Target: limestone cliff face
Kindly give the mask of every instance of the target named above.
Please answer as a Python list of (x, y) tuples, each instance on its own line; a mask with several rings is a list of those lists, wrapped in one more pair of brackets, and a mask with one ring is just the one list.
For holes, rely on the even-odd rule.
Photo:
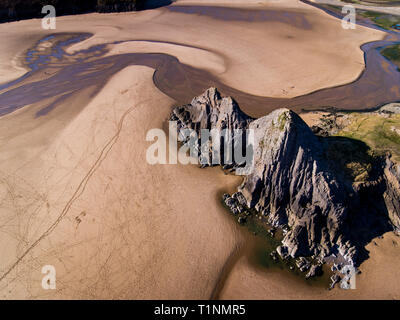
[[(242, 131), (236, 132), (235, 130), (240, 129), (245, 130), (248, 126), (250, 122), (254, 120), (242, 112), (236, 102), (230, 97), (226, 97), (222, 98), (216, 88), (209, 88), (203, 95), (194, 98), (190, 104), (180, 107), (174, 108), (171, 115), (170, 120), (177, 122), (177, 127), (178, 131), (185, 129), (191, 129), (196, 130), (200, 138), (201, 129), (217, 129), (222, 134), (224, 130), (228, 130), (226, 141), (230, 141), (233, 147), (243, 148), (246, 142), (242, 135)], [(234, 161), (236, 160), (231, 156), (228, 161), (225, 161), (224, 154), (223, 136), (221, 136), (218, 163), (226, 168), (238, 167), (241, 164)], [(212, 157), (213, 147), (210, 143), (206, 146), (210, 155), (208, 160), (201, 159), (203, 166), (211, 165)]]
[(322, 252), (327, 254), (338, 240), (342, 223), (346, 218), (347, 210), (344, 204), (345, 196), (344, 191), (327, 169), (322, 158), (322, 145), (309, 128), (298, 115), (288, 109), (279, 109), (266, 116), (252, 122), (249, 126), (255, 133), (255, 168), (251, 174), (245, 177), (244, 183), (239, 189), (247, 200), (248, 207), (254, 208), (268, 218), (269, 222), (275, 226), (288, 225), (290, 230), (283, 239), (283, 244), (289, 255), (293, 256), (318, 254)]
[[(178, 122), (178, 128), (192, 128), (199, 132), (203, 129), (224, 128), (247, 128), (254, 131), (254, 168), (244, 179), (236, 194), (224, 198), (225, 202), (235, 214), (251, 209), (261, 214), (271, 225), (287, 229), (278, 252), (282, 256), (311, 256), (323, 258), (333, 254), (340, 255), (351, 264), (358, 265), (360, 255), (365, 253), (364, 247), (372, 238), (389, 229), (389, 214), (393, 224), (399, 226), (399, 168), (390, 165), (386, 166), (386, 197), (383, 196), (382, 183), (366, 183), (364, 188), (356, 187), (344, 178), (344, 174), (333, 165), (324, 152), (327, 142), (313, 134), (311, 130), (297, 114), (287, 109), (278, 109), (266, 116), (255, 120), (245, 115), (231, 98), (222, 98), (215, 88), (211, 88), (202, 95), (192, 100), (191, 104), (175, 108), (170, 119)], [(370, 230), (370, 234), (366, 234), (366, 230)]]
[(203, 94), (194, 98), (190, 104), (179, 107), (173, 109), (170, 120), (177, 121), (178, 123), (178, 129), (185, 128), (190, 128), (198, 130), (203, 129), (237, 129), (245, 129), (253, 119), (242, 112), (236, 102), (230, 97), (226, 97), (222, 98), (220, 94), (216, 88), (210, 88)]

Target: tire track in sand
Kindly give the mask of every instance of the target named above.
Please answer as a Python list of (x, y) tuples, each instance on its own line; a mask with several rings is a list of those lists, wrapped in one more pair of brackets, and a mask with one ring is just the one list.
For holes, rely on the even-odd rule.
[(86, 186), (90, 179), (101, 164), (106, 158), (108, 154), (118, 139), (123, 126), (123, 123), (126, 117), (134, 108), (134, 105), (127, 110), (123, 114), (118, 123), (117, 130), (115, 134), (104, 146), (94, 164), (90, 168), (79, 184), (72, 196), (66, 204), (60, 214), (57, 218), (44, 233), (31, 244), (4, 273), (0, 277), (0, 282), (4, 280), (28, 254), (31, 251), (45, 238), (52, 232), (66, 215), (69, 211), (74, 202), (80, 197), (85, 190)]

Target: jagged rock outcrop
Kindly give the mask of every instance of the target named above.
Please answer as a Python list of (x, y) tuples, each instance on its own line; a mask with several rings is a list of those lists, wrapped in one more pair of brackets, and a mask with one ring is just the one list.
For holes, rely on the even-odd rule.
[(171, 115), (171, 120), (178, 121), (178, 129), (184, 128), (201, 129), (245, 129), (253, 119), (242, 112), (236, 102), (230, 97), (222, 97), (216, 88), (210, 88), (203, 94), (193, 99), (190, 104), (174, 108)]
[(382, 106), (378, 111), (378, 112), (392, 114), (400, 114), (400, 103), (389, 103), (389, 104)]
[(268, 218), (269, 223), (275, 226), (289, 225), (290, 230), (285, 236), (282, 242), (291, 257), (318, 254), (328, 254), (338, 241), (341, 226), (347, 215), (347, 209), (345, 205), (345, 195), (337, 181), (328, 171), (322, 157), (322, 145), (309, 128), (298, 115), (288, 109), (278, 109), (266, 116), (252, 122), (248, 127), (255, 132), (255, 167), (252, 173), (245, 177), (244, 183), (239, 188), (247, 200), (247, 204), (250, 208), (254, 208)]
[[(228, 136), (225, 141), (232, 141), (233, 149), (240, 144), (240, 148), (244, 147), (246, 143), (241, 131), (238, 132), (234, 131), (240, 129), (245, 130), (253, 119), (242, 112), (236, 102), (230, 97), (226, 97), (222, 98), (216, 88), (209, 88), (203, 95), (194, 98), (190, 104), (179, 107), (173, 109), (170, 119), (172, 121), (176, 121), (178, 132), (184, 129), (194, 129), (199, 135), (200, 139), (200, 129), (216, 129), (222, 134), (224, 130), (228, 130)], [(223, 137), (221, 137), (219, 153), (220, 157), (217, 158), (215, 164), (219, 164), (228, 168), (237, 167), (241, 163), (235, 163), (235, 159), (231, 156), (226, 162), (224, 151)], [(213, 149), (210, 141), (205, 147), (209, 152), (209, 156), (207, 160), (203, 159), (200, 161), (203, 166), (212, 165), (212, 155)]]
[[(379, 196), (382, 183), (366, 184), (364, 188), (358, 188), (344, 179), (345, 175), (328, 160), (325, 153), (327, 142), (316, 136), (297, 114), (287, 109), (278, 109), (263, 117), (255, 120), (244, 114), (232, 98), (222, 98), (215, 88), (210, 88), (202, 95), (193, 99), (191, 104), (175, 108), (172, 112), (170, 120), (178, 121), (178, 128), (191, 128), (198, 132), (202, 129), (224, 128), (247, 129), (254, 131), (253, 152), (253, 169), (245, 177), (237, 192), (231, 197), (225, 194), (224, 201), (233, 213), (239, 215), (239, 219), (245, 218), (239, 213), (254, 210), (259, 213), (274, 227), (284, 228), (282, 244), (276, 251), (283, 258), (309, 256), (319, 261), (332, 254), (349, 264), (359, 265), (361, 253), (365, 256), (364, 247), (371, 239), (365, 234), (365, 230), (370, 228), (376, 233), (381, 219), (385, 220), (381, 230), (387, 230), (387, 216), (374, 217), (383, 209), (379, 206), (383, 201), (383, 197), (377, 201), (370, 196), (369, 191)], [(397, 174), (394, 168), (389, 166), (386, 171), (390, 185), (388, 199), (395, 199), (399, 194), (399, 181), (391, 178)], [(393, 201), (391, 207), (393, 224), (398, 224), (398, 201)], [(233, 167), (241, 165), (233, 162)]]
[(384, 198), (390, 220), (397, 230), (400, 231), (400, 166), (392, 161), (389, 156), (386, 159), (384, 171), (384, 177), (386, 185), (386, 189), (384, 194)]

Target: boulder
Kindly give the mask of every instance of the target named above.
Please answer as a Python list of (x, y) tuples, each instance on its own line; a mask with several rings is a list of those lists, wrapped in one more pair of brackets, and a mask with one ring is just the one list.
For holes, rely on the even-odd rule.
[(306, 277), (307, 279), (315, 276), (319, 276), (322, 272), (322, 265), (320, 264), (312, 264), (310, 268), (308, 274), (307, 272)]
[(331, 279), (331, 283), (329, 287), (329, 290), (333, 289), (337, 283), (339, 283), (341, 281), (341, 277), (337, 274), (333, 274), (335, 275), (332, 275), (330, 279)]

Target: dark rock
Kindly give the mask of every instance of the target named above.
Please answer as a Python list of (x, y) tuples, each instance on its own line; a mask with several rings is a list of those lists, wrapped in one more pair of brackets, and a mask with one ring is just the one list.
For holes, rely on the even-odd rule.
[(335, 275), (332, 275), (330, 279), (331, 279), (331, 283), (329, 287), (329, 290), (333, 289), (337, 283), (339, 283), (341, 281), (341, 277), (337, 274), (333, 274)]
[(225, 199), (224, 200), (226, 205), (231, 209), (235, 208), (237, 204), (237, 200), (231, 197), (225, 197)]
[(239, 201), (242, 200), (239, 193), (235, 193), (232, 197), (228, 194), (224, 194), (223, 196), (223, 200), (225, 204), (230, 210), (233, 214), (237, 215), (243, 213), (247, 216), (250, 214), (247, 210), (246, 212), (246, 207), (242, 205)]
[(273, 259), (271, 260), (277, 261), (278, 259), (278, 255), (276, 251), (272, 251), (270, 254), (270, 257)]
[(223, 199), (224, 201), (228, 199), (229, 197), (230, 199), (230, 195), (226, 193), (224, 194), (223, 195)]
[(275, 236), (276, 228), (269, 228), (271, 229), (267, 229), (269, 230), (267, 231), (271, 237), (274, 237)]
[(341, 271), (343, 267), (343, 263), (334, 263), (331, 268), (332, 271), (339, 271), (339, 272)]
[(246, 222), (246, 218), (244, 217), (239, 217), (238, 220), (239, 224), (245, 224)]
[(315, 125), (311, 127), (312, 132), (317, 135), (325, 137), (329, 135), (329, 133), (324, 129), (319, 126)]
[(237, 192), (232, 195), (233, 198), (237, 199), (237, 200), (242, 206), (246, 206), (246, 199), (241, 192)]
[(299, 257), (296, 261), (296, 265), (301, 272), (304, 272), (311, 268), (311, 263), (304, 257)]
[(284, 246), (278, 246), (276, 250), (276, 251), (281, 258), (285, 260), (286, 259), (289, 257), (288, 250), (288, 248)]
[(310, 267), (309, 271), (306, 276), (307, 279), (312, 277), (321, 275), (322, 271), (322, 265), (318, 264), (315, 264)]
[(231, 164), (226, 164), (222, 166), (223, 170), (229, 170), (235, 167)]

